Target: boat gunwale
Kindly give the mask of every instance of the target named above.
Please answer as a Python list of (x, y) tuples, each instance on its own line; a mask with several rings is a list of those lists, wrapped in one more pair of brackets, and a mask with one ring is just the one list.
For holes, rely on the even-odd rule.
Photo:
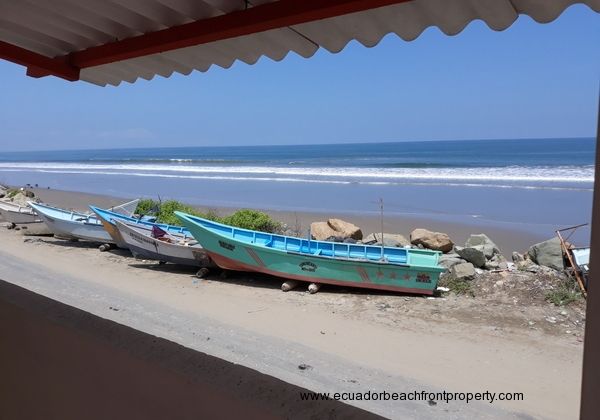
[[(212, 234), (224, 239), (233, 241), (244, 246), (249, 246), (263, 251), (281, 254), (289, 254), (309, 258), (317, 258), (326, 259), (330, 261), (337, 261), (341, 263), (358, 263), (362, 264), (367, 263), (382, 266), (390, 266), (425, 271), (432, 271), (441, 273), (446, 270), (436, 262), (436, 266), (428, 266), (406, 263), (396, 263), (388, 261), (367, 260), (356, 258), (349, 258), (341, 256), (335, 256), (319, 255), (275, 248), (270, 247), (250, 242), (244, 242), (232, 236), (226, 236), (219, 232), (206, 227), (193, 220), (195, 219), (206, 220), (200, 217), (187, 214), (182, 212), (176, 211), (175, 213), (178, 217), (182, 217), (195, 224), (202, 229)], [(239, 228), (207, 220), (208, 222), (231, 229), (236, 229), (248, 232), (256, 232), (267, 235), (278, 236), (284, 238), (292, 238), (301, 241), (305, 239), (282, 235), (278, 235), (265, 232), (254, 231), (249, 229)], [(427, 251), (433, 255), (440, 255), (441, 251), (418, 250), (421, 251)], [(325, 241), (319, 241), (315, 240), (314, 242), (332, 244), (338, 244), (340, 243)], [(407, 261), (411, 249), (403, 248), (397, 248), (406, 250), (407, 256)], [(366, 247), (381, 248), (376, 246), (368, 245), (358, 245)], [(354, 244), (345, 244), (349, 246)]]
[[(52, 206), (47, 204), (41, 203), (28, 202), (28, 205), (38, 213), (38, 215), (52, 218), (56, 218), (65, 222), (73, 223), (82, 225), (97, 226), (101, 226), (101, 222), (98, 217), (93, 214), (87, 214), (76, 211), (71, 211), (57, 207)], [(50, 215), (41, 210), (42, 209), (49, 209), (65, 215), (69, 215), (71, 219), (62, 218)], [(95, 222), (90, 222), (90, 219), (95, 219)], [(80, 219), (75, 219), (76, 215)], [(41, 209), (37, 209), (39, 206)]]
[[(185, 236), (192, 236), (188, 229), (184, 226), (180, 226), (154, 222), (145, 221), (140, 218), (139, 219), (134, 217), (120, 214), (107, 209), (103, 209), (89, 205), (90, 209), (101, 219), (110, 224), (116, 226), (112, 219), (106, 217), (101, 213), (107, 213), (111, 216), (116, 215), (115, 220), (120, 220), (118, 219), (126, 220), (133, 223), (137, 226), (157, 226), (163, 229), (169, 230), (178, 231), (177, 233), (182, 234)], [(185, 235), (184, 230), (188, 231), (189, 235)], [(172, 232), (166, 232), (170, 234)]]
[(4, 211), (21, 214), (29, 214), (36, 215), (34, 210), (28, 205), (13, 204), (15, 203), (0, 200), (0, 207)]
[[(181, 237), (186, 238), (190, 238), (194, 239), (195, 243), (194, 244), (184, 245), (176, 243), (166, 242), (160, 241), (159, 239), (152, 237), (149, 233), (152, 229), (145, 229), (136, 224), (137, 225), (126, 223), (120, 220), (115, 220), (115, 225), (122, 235), (124, 233), (120, 231), (120, 225), (122, 225), (138, 234), (142, 235), (155, 242), (166, 245), (173, 246), (188, 248), (193, 248), (204, 249), (196, 239), (192, 236), (180, 235)], [(167, 233), (172, 236), (177, 236), (168, 232)], [(124, 241), (129, 245), (124, 236)], [(139, 232), (139, 230), (143, 230), (145, 232)], [(146, 225), (140, 225), (143, 226), (148, 226)]]
[[(275, 249), (275, 250), (283, 252), (287, 254), (295, 255), (320, 259), (324, 259), (344, 261), (352, 262), (367, 263), (375, 264), (380, 265), (389, 265), (406, 268), (417, 267), (425, 267), (403, 263), (397, 263), (385, 260), (373, 260), (357, 258), (349, 258), (341, 256), (334, 256), (320, 255), (300, 252)], [(267, 246), (263, 248), (269, 249)]]

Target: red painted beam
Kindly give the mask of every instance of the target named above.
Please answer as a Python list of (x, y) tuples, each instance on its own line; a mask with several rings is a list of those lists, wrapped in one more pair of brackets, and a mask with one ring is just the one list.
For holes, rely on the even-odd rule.
[(79, 69), (69, 64), (66, 58), (50, 58), (42, 55), (8, 43), (0, 41), (0, 58), (22, 65), (27, 67), (27, 75), (34, 77), (41, 77), (51, 74), (70, 81), (74, 81), (79, 80)]
[(90, 48), (61, 57), (50, 58), (0, 41), (0, 57), (28, 67), (28, 76), (37, 77), (53, 75), (69, 80), (79, 80), (79, 69), (86, 68), (212, 42), (333, 17), (415, 0), (279, 0), (274, 2), (150, 33)]
[(90, 67), (177, 49), (251, 34), (337, 16), (415, 0), (280, 0), (274, 2), (231, 13), (114, 42), (70, 54), (69, 62), (80, 68)]

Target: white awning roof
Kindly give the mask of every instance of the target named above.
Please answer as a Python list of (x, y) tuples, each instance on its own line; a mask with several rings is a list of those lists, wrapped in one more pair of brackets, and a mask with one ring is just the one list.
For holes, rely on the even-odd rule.
[[(80, 79), (99, 85), (118, 85), (121, 81), (134, 82), (139, 78), (151, 79), (156, 75), (168, 77), (175, 72), (188, 74), (194, 70), (205, 72), (213, 65), (227, 68), (237, 60), (253, 65), (262, 55), (278, 61), (283, 59), (290, 51), (309, 58), (321, 47), (331, 52), (340, 52), (350, 41), (355, 40), (368, 47), (375, 46), (387, 33), (394, 33), (406, 41), (414, 40), (429, 26), (436, 26), (450, 36), (462, 31), (472, 20), (481, 19), (493, 30), (505, 30), (522, 14), (544, 23), (554, 20), (571, 4), (583, 3), (600, 13), (600, 0), (414, 0), (406, 2), (230, 38), (80, 69)], [(0, 41), (52, 58), (63, 56), (97, 46), (245, 9), (245, 1), (239, 0), (0, 0)], [(266, 3), (278, 3), (267, 0), (251, 0), (248, 7), (256, 7)]]

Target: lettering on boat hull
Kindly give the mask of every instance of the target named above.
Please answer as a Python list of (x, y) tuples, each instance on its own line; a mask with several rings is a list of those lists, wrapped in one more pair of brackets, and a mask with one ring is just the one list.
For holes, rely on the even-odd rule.
[(143, 244), (144, 243), (150, 245), (155, 246), (154, 241), (148, 239), (142, 235), (136, 233), (130, 232), (128, 232), (130, 237), (135, 241), (136, 241)]
[(317, 265), (309, 261), (307, 261), (299, 264), (299, 268), (300, 267), (302, 271), (313, 272), (315, 272), (318, 267), (317, 266)]
[(425, 273), (418, 273), (416, 277), (416, 281), (419, 283), (431, 283), (431, 278), (429, 274)]
[(221, 240), (219, 240), (219, 244), (221, 247), (230, 251), (232, 251), (235, 249), (235, 245), (229, 243)]

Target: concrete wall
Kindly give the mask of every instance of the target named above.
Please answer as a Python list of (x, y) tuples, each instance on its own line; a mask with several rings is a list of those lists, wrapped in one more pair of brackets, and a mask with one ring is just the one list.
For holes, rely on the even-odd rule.
[(177, 344), (92, 315), (0, 280), (0, 419), (175, 419), (226, 418), (262, 419), (277, 418), (376, 418), (371, 413), (337, 402), (301, 402), (299, 394), (303, 389), (244, 367), (186, 348)]

